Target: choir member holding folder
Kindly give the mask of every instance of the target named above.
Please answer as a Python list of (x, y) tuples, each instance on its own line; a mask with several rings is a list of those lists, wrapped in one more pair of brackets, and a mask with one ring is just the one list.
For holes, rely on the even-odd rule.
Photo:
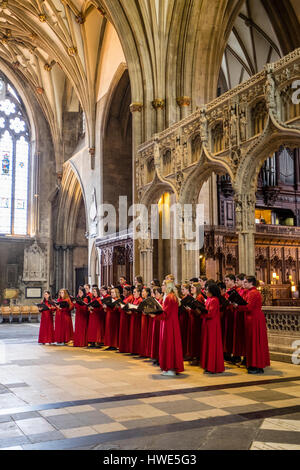
[(111, 293), (111, 298), (107, 297), (108, 298), (102, 301), (104, 310), (106, 311), (106, 317), (105, 334), (104, 343), (108, 350), (114, 350), (118, 349), (119, 343), (119, 335), (120, 313), (120, 302), (121, 304), (120, 292), (118, 288), (112, 288)]
[[(149, 324), (149, 318), (150, 318), (145, 311), (142, 311), (141, 320), (141, 329), (140, 344), (140, 348), (139, 353), (141, 357), (147, 357), (148, 332)], [(142, 293), (142, 297), (143, 301), (151, 297), (151, 289), (149, 288), (143, 288)]]
[(137, 308), (142, 301), (142, 289), (137, 287), (133, 290), (133, 300), (132, 305), (127, 303), (128, 309), (127, 313), (131, 316), (129, 336), (129, 352), (136, 355), (139, 354), (140, 349), (141, 327), (141, 312)]
[[(234, 324), (233, 349), (233, 354), (236, 359), (235, 363), (236, 362), (240, 362), (242, 355), (244, 358), (242, 364), (246, 365), (245, 361), (246, 351), (245, 325), (245, 312), (240, 307), (240, 305), (238, 305), (235, 311), (236, 312)], [(239, 274), (236, 279), (236, 290), (240, 296), (244, 299), (246, 295), (247, 291), (244, 287), (244, 282), (246, 278), (246, 274)]]
[(220, 312), (220, 306), (224, 301), (219, 288), (216, 284), (210, 284), (207, 285), (206, 294), (208, 298), (205, 304), (205, 308), (207, 309), (207, 313), (201, 313), (202, 321), (200, 344), (200, 366), (208, 373), (215, 374), (225, 372), (224, 363)]
[(49, 291), (45, 291), (43, 300), (41, 304), (38, 304), (39, 310), (41, 313), (41, 317), (38, 342), (40, 344), (50, 344), (54, 343), (54, 328), (53, 313), (55, 312), (56, 308), (51, 298), (51, 295)]
[(73, 325), (72, 320), (71, 313), (74, 308), (74, 306), (66, 289), (61, 289), (59, 293), (59, 298), (55, 303), (57, 308), (55, 318), (55, 341), (58, 345), (67, 344), (73, 340), (74, 333), (73, 332)]
[[(130, 333), (131, 315), (123, 309), (121, 307), (120, 314), (119, 340), (119, 353), (130, 353)], [(127, 285), (123, 287), (123, 302), (126, 306), (126, 304), (133, 304), (134, 298), (131, 291), (131, 287)]]
[(88, 305), (89, 312), (89, 318), (87, 336), (88, 343), (90, 344), (90, 348), (100, 347), (100, 345), (104, 340), (105, 326), (103, 322), (104, 312), (102, 305), (101, 298), (101, 294), (99, 288), (93, 288), (92, 291), (93, 296)]
[(245, 312), (245, 324), (246, 346), (246, 361), (249, 374), (263, 374), (265, 367), (270, 366), (270, 359), (267, 333), (266, 320), (262, 310), (262, 297), (256, 286), (257, 281), (255, 277), (249, 275), (244, 282), (244, 286), (247, 291), (245, 298), (247, 305), (239, 307)]
[[(151, 346), (150, 356), (153, 361), (154, 366), (155, 365), (159, 365), (159, 349), (160, 333), (160, 329), (161, 323), (158, 315), (153, 315), (152, 337)], [(153, 289), (153, 293), (156, 300), (160, 305), (162, 308), (163, 306), (163, 298), (164, 296), (161, 288), (159, 287), (154, 287)]]
[[(222, 318), (222, 325), (223, 347), (225, 360), (232, 362), (233, 343), (234, 331), (235, 311), (236, 307), (229, 300), (229, 303), (224, 310), (224, 314)], [(224, 281), (227, 289), (225, 298), (228, 300), (233, 291), (235, 292), (236, 284), (236, 278), (233, 274), (229, 274), (225, 276)]]
[[(186, 309), (188, 310), (189, 314), (188, 326), (187, 343), (187, 355), (190, 359), (192, 365), (199, 365), (199, 340), (201, 333), (201, 318), (199, 314), (199, 310), (195, 308), (195, 306), (190, 305), (186, 305)], [(201, 291), (201, 287), (200, 283), (194, 282), (191, 287), (191, 296), (200, 303), (204, 306), (205, 300)]]
[(187, 357), (187, 337), (188, 333), (189, 317), (189, 313), (185, 305), (184, 304), (183, 300), (189, 296), (192, 297), (190, 291), (190, 286), (188, 283), (184, 283), (181, 287), (181, 291), (182, 295), (181, 304), (179, 307), (179, 319), (181, 335), (183, 352), (183, 358)]
[(89, 313), (87, 305), (89, 301), (89, 299), (86, 295), (84, 288), (80, 286), (78, 291), (78, 295), (75, 301), (75, 307), (76, 313), (75, 320), (74, 343), (74, 347), (84, 347), (88, 346), (87, 333), (89, 318)]

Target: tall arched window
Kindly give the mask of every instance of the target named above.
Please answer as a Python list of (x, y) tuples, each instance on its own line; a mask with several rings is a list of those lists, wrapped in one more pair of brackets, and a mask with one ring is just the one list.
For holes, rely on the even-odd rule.
[(29, 186), (30, 148), (30, 132), (29, 125), (24, 106), (16, 91), (4, 75), (0, 74), (0, 235), (27, 235), (28, 231), (28, 208)]

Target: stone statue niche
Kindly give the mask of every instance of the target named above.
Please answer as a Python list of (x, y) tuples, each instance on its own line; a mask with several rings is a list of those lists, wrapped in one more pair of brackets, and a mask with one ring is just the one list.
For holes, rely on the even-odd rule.
[(47, 281), (47, 259), (46, 254), (38, 244), (36, 239), (33, 244), (29, 247), (25, 249), (24, 254), (23, 282), (28, 282), (43, 283)]

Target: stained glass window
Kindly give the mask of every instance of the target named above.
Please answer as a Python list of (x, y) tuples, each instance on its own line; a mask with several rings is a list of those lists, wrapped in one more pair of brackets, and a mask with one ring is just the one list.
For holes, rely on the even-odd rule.
[(28, 120), (21, 100), (18, 96), (16, 91), (6, 78), (0, 72), (0, 235), (27, 235), (28, 231), (28, 222), (29, 171), (30, 161), (30, 135), (28, 125)]

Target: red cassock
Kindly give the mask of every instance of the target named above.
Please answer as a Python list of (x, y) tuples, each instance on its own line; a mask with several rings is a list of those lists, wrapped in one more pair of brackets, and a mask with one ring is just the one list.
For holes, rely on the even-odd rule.
[[(71, 313), (74, 308), (74, 306), (70, 300), (67, 300), (69, 305), (67, 308), (57, 309), (55, 317), (55, 342), (60, 343), (67, 343), (73, 340), (74, 333), (73, 332), (73, 325), (72, 320)], [(67, 301), (63, 299), (62, 299), (58, 299), (58, 303)]]
[(149, 315), (148, 322), (148, 329), (147, 342), (146, 353), (146, 357), (151, 357), (151, 352), (153, 336), (153, 327), (155, 319), (150, 316)]
[[(160, 331), (162, 322), (160, 320), (157, 316), (153, 319), (152, 326), (152, 335), (151, 350), (150, 355), (151, 359), (159, 360), (159, 351)], [(162, 300), (158, 300), (158, 301), (163, 307), (163, 302)]]
[[(235, 314), (235, 307), (230, 304), (224, 308), (224, 312), (222, 316), (221, 329), (222, 327), (222, 335), (223, 351), (228, 354), (232, 354), (233, 350), (234, 324)], [(233, 289), (229, 289), (225, 294), (225, 298), (228, 300), (230, 294)]]
[(89, 313), (88, 329), (87, 334), (87, 339), (89, 343), (100, 343), (104, 342), (105, 332), (105, 313), (102, 304), (101, 299), (93, 297), (91, 301), (97, 300), (101, 306), (97, 308), (93, 308)]
[[(76, 302), (75, 307), (76, 313), (75, 320), (74, 343), (74, 347), (85, 347), (88, 345), (87, 334), (88, 325), (89, 317), (89, 312), (87, 306), (80, 305)], [(86, 297), (83, 301), (88, 304), (89, 300)]]
[(161, 331), (159, 351), (159, 363), (162, 371), (174, 370), (179, 373), (184, 371), (183, 355), (182, 350), (181, 336), (178, 315), (178, 301), (176, 297), (172, 292), (166, 298), (163, 305), (164, 313), (158, 316), (158, 319), (161, 320)]
[(225, 369), (224, 365), (223, 350), (221, 326), (220, 313), (220, 304), (218, 298), (212, 297), (207, 299), (205, 306), (208, 311), (208, 314), (202, 314), (202, 326), (200, 344), (200, 364), (202, 368), (211, 373), (222, 373)]
[(187, 357), (187, 350), (188, 332), (189, 318), (189, 314), (185, 307), (181, 306), (179, 306), (179, 320), (181, 335), (183, 353), (183, 357)]
[(107, 307), (106, 313), (105, 334), (104, 342), (105, 346), (118, 348), (119, 344), (119, 333), (120, 317), (121, 309), (116, 307), (114, 308)]
[[(123, 309), (120, 309), (120, 315), (119, 338), (119, 352), (123, 353), (127, 353), (130, 352), (130, 333), (131, 315), (126, 313)], [(129, 303), (133, 303), (134, 299), (133, 295), (129, 295), (128, 297), (124, 298), (123, 302), (126, 304)]]
[(54, 335), (54, 329), (53, 312), (57, 309), (51, 305), (48, 301), (44, 301), (43, 303), (48, 307), (51, 309), (47, 311), (43, 311), (41, 314), (41, 319), (39, 333), (38, 343), (41, 344), (50, 344), (55, 342)]
[[(141, 327), (141, 313), (136, 311), (132, 311), (134, 312), (131, 314), (130, 331), (129, 336), (129, 352), (133, 354), (139, 354), (140, 349)], [(142, 301), (143, 300), (140, 296), (139, 298), (135, 298), (133, 302), (131, 302), (135, 305), (139, 305)]]
[[(243, 309), (242, 310), (239, 306), (234, 309), (234, 315), (233, 338), (233, 344), (232, 351), (234, 356), (246, 356), (246, 349), (245, 326), (245, 313)], [(237, 291), (241, 297), (245, 298), (246, 294), (247, 294), (247, 290), (242, 288), (238, 288)]]
[[(195, 358), (199, 358), (199, 341), (201, 334), (201, 316), (191, 309), (188, 314), (189, 315), (188, 320), (187, 342), (186, 351), (186, 355), (191, 359)], [(205, 303), (204, 297), (200, 293), (197, 297), (197, 300), (200, 302)]]
[(147, 357), (148, 349), (147, 351), (148, 341), (148, 336), (149, 316), (142, 313), (141, 316), (141, 325), (140, 344), (140, 348), (139, 353), (141, 357)]
[(245, 296), (248, 306), (239, 307), (245, 311), (245, 324), (246, 346), (246, 355), (247, 367), (253, 367), (263, 369), (268, 366), (270, 366), (270, 360), (266, 322), (265, 316), (262, 311), (262, 297), (259, 291), (254, 287), (249, 289)]

